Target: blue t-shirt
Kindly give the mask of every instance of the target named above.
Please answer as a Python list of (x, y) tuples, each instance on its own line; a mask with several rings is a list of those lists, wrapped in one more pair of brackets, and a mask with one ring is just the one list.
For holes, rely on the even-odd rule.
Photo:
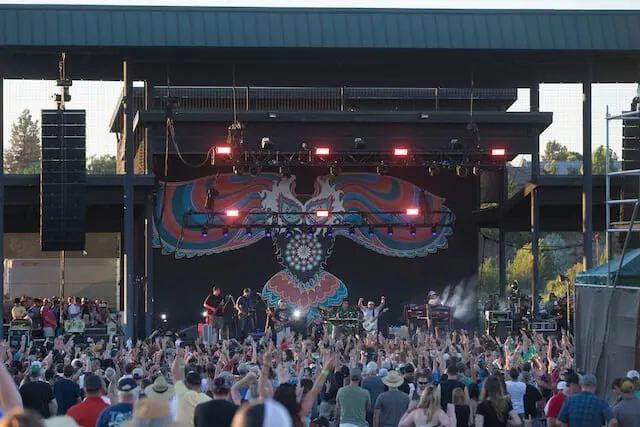
[(119, 404), (112, 405), (104, 409), (100, 414), (96, 423), (96, 427), (116, 427), (122, 425), (132, 417), (133, 405), (129, 403), (117, 403)]

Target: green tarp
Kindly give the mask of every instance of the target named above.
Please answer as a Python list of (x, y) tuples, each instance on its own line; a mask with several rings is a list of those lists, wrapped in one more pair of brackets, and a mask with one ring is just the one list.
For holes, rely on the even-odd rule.
[[(634, 249), (626, 252), (623, 261), (622, 269), (618, 278), (617, 285), (624, 286), (640, 286), (640, 249)], [(576, 284), (607, 285), (607, 263), (606, 263), (576, 275)], [(620, 264), (620, 257), (609, 260), (611, 277), (611, 285), (614, 281)]]

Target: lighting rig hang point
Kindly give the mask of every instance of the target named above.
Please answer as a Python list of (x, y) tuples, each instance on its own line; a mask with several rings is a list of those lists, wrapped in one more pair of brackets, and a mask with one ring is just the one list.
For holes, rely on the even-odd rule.
[(397, 157), (404, 157), (408, 156), (409, 152), (410, 151), (406, 148), (395, 148), (393, 154)]
[(316, 148), (315, 149), (315, 155), (320, 157), (321, 156), (329, 156), (330, 154), (330, 149), (326, 147), (318, 147)]
[(490, 151), (492, 157), (505, 157), (506, 155), (506, 149), (504, 148), (495, 147), (491, 149), (491, 153)]

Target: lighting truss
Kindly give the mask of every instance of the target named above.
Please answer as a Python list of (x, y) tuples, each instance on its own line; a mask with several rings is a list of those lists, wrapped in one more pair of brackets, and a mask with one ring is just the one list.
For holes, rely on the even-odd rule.
[[(270, 227), (275, 229), (291, 227), (302, 227), (310, 229), (322, 229), (330, 227), (334, 229), (356, 227), (385, 228), (390, 226), (404, 228), (433, 228), (453, 226), (454, 218), (451, 211), (432, 211), (427, 214), (408, 215), (406, 211), (357, 211), (329, 212), (325, 215), (320, 215), (316, 212), (276, 212), (260, 211), (242, 212), (234, 210), (222, 212), (209, 212), (187, 211), (183, 217), (183, 228), (188, 229), (214, 229), (218, 228), (239, 229), (249, 227), (261, 228)], [(285, 219), (290, 217), (314, 218), (317, 222), (311, 221), (300, 223)], [(433, 217), (437, 215), (444, 215), (444, 222), (434, 222)], [(371, 221), (371, 217), (377, 217), (377, 222)], [(238, 218), (246, 218), (245, 222), (241, 222)], [(231, 211), (234, 215), (228, 215)]]
[(504, 156), (492, 156), (492, 149), (464, 150), (435, 150), (423, 151), (405, 150), (406, 154), (398, 155), (393, 152), (376, 152), (356, 150), (343, 152), (335, 152), (331, 151), (326, 154), (318, 154), (309, 148), (297, 151), (272, 151), (268, 150), (246, 151), (222, 153), (217, 150), (213, 161), (215, 165), (225, 166), (233, 166), (237, 168), (258, 167), (294, 167), (298, 166), (335, 167), (366, 167), (370, 168), (383, 165), (389, 167), (437, 167), (445, 169), (461, 166), (465, 167), (496, 168), (504, 166)]

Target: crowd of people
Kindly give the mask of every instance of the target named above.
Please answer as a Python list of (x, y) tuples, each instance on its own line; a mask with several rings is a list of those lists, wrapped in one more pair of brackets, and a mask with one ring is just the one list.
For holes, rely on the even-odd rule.
[(386, 337), (373, 333), (368, 336), (313, 334), (311, 339), (288, 333), (277, 345), (270, 339), (224, 340), (210, 346), (199, 341), (187, 346), (179, 337), (156, 335), (135, 344), (118, 338), (83, 345), (73, 336), (48, 337), (40, 347), (24, 339), (19, 347), (0, 344), (0, 402), (3, 415), (0, 421), (7, 426), (92, 427), (115, 427), (122, 425), (145, 427), (179, 426), (215, 427), (302, 426), (379, 427), (499, 427), (529, 425), (600, 427), (606, 423), (623, 427), (640, 427), (640, 374), (634, 370), (612, 384), (613, 399), (608, 401), (596, 394), (597, 379), (591, 374), (574, 372), (573, 348), (570, 336), (548, 337), (524, 332), (504, 340), (457, 331), (438, 338), (425, 331), (406, 338)]

